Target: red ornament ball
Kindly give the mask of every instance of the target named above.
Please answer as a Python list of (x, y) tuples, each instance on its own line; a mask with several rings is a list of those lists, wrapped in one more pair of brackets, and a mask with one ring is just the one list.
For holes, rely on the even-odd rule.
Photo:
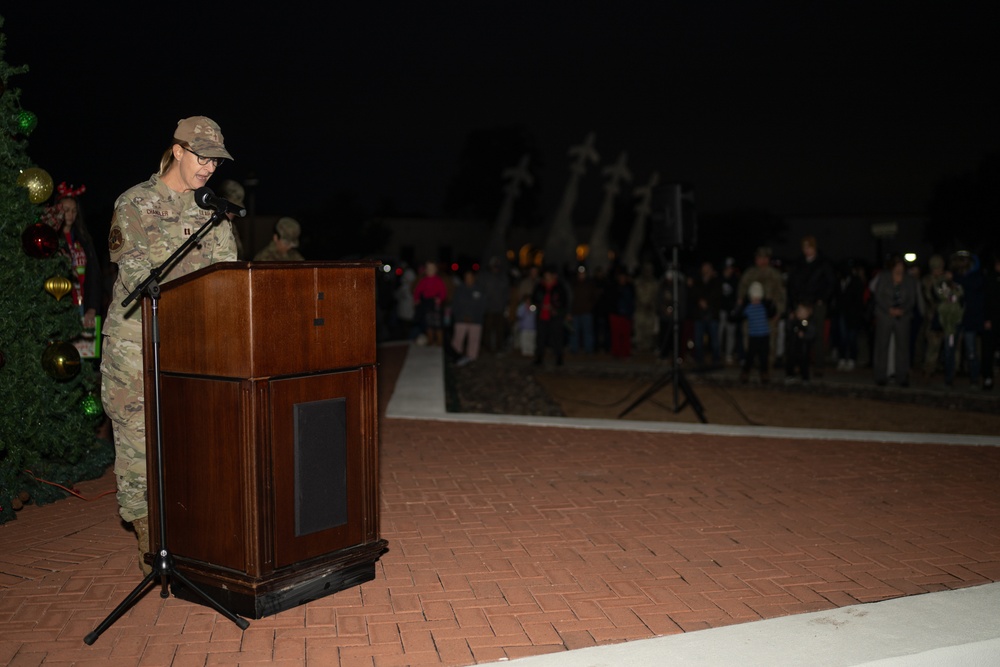
[(58, 232), (50, 226), (41, 222), (37, 222), (26, 228), (21, 237), (23, 250), (30, 256), (39, 259), (49, 258), (58, 250), (59, 244)]

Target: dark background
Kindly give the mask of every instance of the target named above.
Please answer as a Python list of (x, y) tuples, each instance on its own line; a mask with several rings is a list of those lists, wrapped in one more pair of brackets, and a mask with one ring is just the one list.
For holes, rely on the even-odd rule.
[(999, 147), (997, 12), (984, 2), (955, 2), (931, 7), (910, 3), (648, 2), (584, 3), (553, 0), (533, 3), (372, 3), (314, 8), (283, 1), (262, 9), (205, 10), (196, 5), (156, 4), (113, 12), (80, 4), (40, 9), (37, 3), (5, 3), (6, 61), (31, 69), (6, 85), (22, 89), (21, 106), (38, 116), (28, 155), (56, 181), (88, 185), (83, 204), (95, 233), (109, 216), (115, 195), (153, 173), (179, 119), (204, 113), (219, 122), (235, 162), (221, 168), (214, 180), (257, 178), (256, 212), (300, 216), (305, 225), (344, 225), (371, 215), (494, 216), (501, 197), (500, 171), (529, 151), (537, 178), (518, 213), (520, 224), (536, 224), (553, 214), (568, 176), (567, 150), (593, 131), (601, 161), (582, 181), (581, 206), (597, 206), (604, 184), (599, 172), (626, 150), (634, 186), (645, 184), (655, 169), (662, 180), (694, 183), (700, 212), (765, 211), (782, 215), (925, 213), (942, 185), (971, 178)]

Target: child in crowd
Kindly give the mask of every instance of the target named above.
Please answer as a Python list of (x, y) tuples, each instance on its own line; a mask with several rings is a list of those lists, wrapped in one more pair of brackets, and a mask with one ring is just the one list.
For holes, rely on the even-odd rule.
[(531, 294), (524, 294), (516, 310), (516, 329), (515, 344), (523, 356), (534, 357), (536, 344), (536, 307), (531, 303)]
[(807, 302), (799, 302), (786, 325), (787, 329), (786, 352), (786, 371), (785, 382), (791, 384), (797, 382), (796, 370), (803, 383), (808, 383), (810, 379), (810, 357), (812, 353), (812, 348), (818, 334), (818, 330), (813, 318), (813, 309), (811, 304)]
[(762, 384), (767, 384), (769, 380), (768, 366), (769, 362), (771, 329), (770, 322), (776, 312), (776, 308), (773, 302), (764, 298), (764, 288), (760, 282), (754, 281), (749, 287), (748, 292), (749, 302), (743, 307), (740, 319), (746, 320), (747, 339), (748, 343), (741, 370), (740, 379), (742, 383), (748, 382), (750, 372), (756, 359), (760, 370), (760, 380)]

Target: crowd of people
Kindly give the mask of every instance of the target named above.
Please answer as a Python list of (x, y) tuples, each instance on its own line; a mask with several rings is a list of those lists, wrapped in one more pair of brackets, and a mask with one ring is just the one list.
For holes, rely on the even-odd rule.
[(586, 264), (561, 269), (546, 264), (503, 268), (500, 260), (492, 257), (482, 271), (474, 266), (455, 271), (434, 261), (403, 269), (388, 308), (394, 336), (430, 345), (442, 345), (462, 365), (474, 362), (482, 352), (521, 354), (540, 366), (550, 360), (556, 367), (565, 363), (567, 355), (604, 354), (620, 360), (646, 355), (666, 364), (679, 360), (699, 370), (736, 366), (741, 381), (767, 383), (778, 377), (786, 384), (806, 384), (823, 374), (866, 370), (875, 384), (904, 387), (939, 376), (949, 387), (960, 379), (979, 389), (992, 390), (997, 359), (996, 326), (1000, 321), (1000, 255), (981, 256), (966, 250), (934, 255), (921, 262), (890, 255), (882, 266), (872, 267), (858, 260), (836, 261), (822, 253), (815, 236), (801, 238), (801, 256), (779, 262), (768, 247), (758, 247), (744, 265), (734, 258), (697, 260), (688, 271), (671, 265), (659, 274), (650, 262), (633, 272), (614, 264), (607, 270), (590, 271)]

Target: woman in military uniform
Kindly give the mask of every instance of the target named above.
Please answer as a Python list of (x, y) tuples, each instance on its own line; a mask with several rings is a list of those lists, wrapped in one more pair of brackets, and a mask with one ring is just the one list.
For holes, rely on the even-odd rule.
[[(113, 424), (119, 511), (123, 520), (132, 524), (138, 539), (140, 569), (147, 574), (152, 570), (142, 558), (149, 549), (147, 506), (146, 444), (142, 360), (141, 298), (121, 306), (135, 288), (148, 278), (152, 269), (161, 266), (184, 242), (207, 222), (212, 213), (195, 203), (194, 191), (206, 185), (221, 164), (232, 157), (225, 147), (219, 125), (202, 115), (179, 120), (170, 146), (163, 154), (158, 172), (121, 194), (116, 201), (109, 236), (110, 259), (119, 266), (104, 332), (102, 371), (102, 403)], [(211, 228), (198, 244), (161, 271), (160, 282), (172, 280), (217, 262), (237, 260), (236, 245), (230, 221), (224, 220)]]

